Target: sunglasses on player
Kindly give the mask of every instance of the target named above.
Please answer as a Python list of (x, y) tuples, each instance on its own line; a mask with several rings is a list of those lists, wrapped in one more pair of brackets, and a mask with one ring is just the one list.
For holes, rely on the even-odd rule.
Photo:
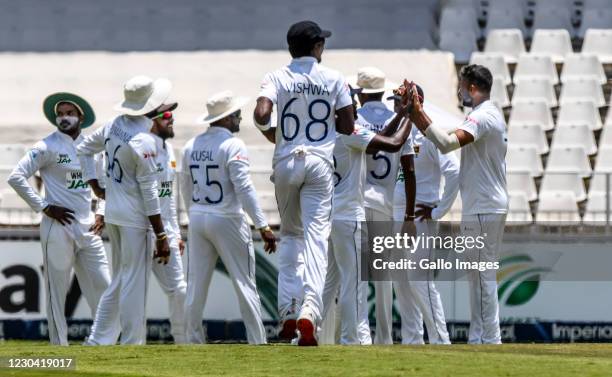
[(160, 118), (166, 120), (172, 119), (173, 115), (174, 114), (170, 111), (166, 111), (161, 113), (160, 113), (152, 118), (150, 119), (158, 119)]

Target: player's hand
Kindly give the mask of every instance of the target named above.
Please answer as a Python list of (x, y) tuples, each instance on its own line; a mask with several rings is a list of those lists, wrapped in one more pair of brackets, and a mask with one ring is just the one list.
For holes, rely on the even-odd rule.
[(90, 227), (89, 231), (93, 232), (93, 234), (100, 236), (101, 236), (103, 230), (105, 225), (104, 219), (104, 215), (97, 215), (99, 214), (95, 215), (95, 220), (94, 224)]
[(158, 259), (158, 263), (162, 263), (165, 265), (169, 262), (170, 258), (170, 249), (168, 241), (168, 240), (167, 236), (166, 238), (156, 240), (156, 247), (154, 255), (154, 259)]
[(185, 242), (181, 239), (178, 240), (179, 251), (181, 256), (183, 256), (185, 249)]
[(403, 222), (401, 232), (402, 234), (406, 234), (410, 237), (416, 236), (416, 227), (414, 221), (407, 220)]
[(416, 84), (413, 82), (408, 83), (405, 79), (405, 84), (408, 85), (409, 90), (406, 94), (406, 95), (411, 97), (412, 107), (411, 114), (418, 114), (423, 112), (423, 105), (421, 101), (421, 97), (419, 96)]
[(49, 217), (54, 219), (58, 221), (62, 225), (71, 224), (75, 219), (74, 215), (74, 211), (64, 207), (52, 205), (48, 205), (42, 212)]
[(422, 221), (432, 219), (432, 212), (435, 207), (430, 207), (423, 204), (417, 204), (416, 207), (415, 216)]
[(99, 185), (99, 181), (96, 179), (88, 181), (88, 182), (94, 194), (100, 199), (105, 199), (105, 189), (103, 188)]
[(264, 242), (264, 251), (270, 254), (275, 252), (276, 250), (276, 237), (272, 231), (268, 226), (267, 226), (259, 230), (260, 231), (261, 237)]

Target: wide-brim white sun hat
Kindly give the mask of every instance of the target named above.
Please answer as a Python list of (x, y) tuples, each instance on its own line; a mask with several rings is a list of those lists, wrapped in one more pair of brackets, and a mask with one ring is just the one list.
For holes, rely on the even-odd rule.
[(364, 67), (359, 69), (357, 75), (351, 76), (347, 78), (347, 81), (350, 86), (355, 89), (361, 89), (361, 93), (380, 93), (389, 90), (396, 89), (399, 85), (393, 82), (387, 80), (385, 74), (379, 69), (375, 67)]
[(172, 84), (168, 79), (162, 78), (154, 80), (146, 76), (136, 76), (128, 80), (124, 85), (124, 100), (120, 103), (114, 106), (114, 109), (126, 115), (137, 116), (148, 114), (163, 104), (169, 96), (172, 88)]
[(228, 90), (216, 94), (210, 97), (206, 103), (207, 113), (201, 115), (197, 117), (196, 122), (198, 124), (206, 124), (213, 123), (226, 117), (242, 108), (249, 102), (250, 98), (248, 97), (235, 97), (232, 92)]

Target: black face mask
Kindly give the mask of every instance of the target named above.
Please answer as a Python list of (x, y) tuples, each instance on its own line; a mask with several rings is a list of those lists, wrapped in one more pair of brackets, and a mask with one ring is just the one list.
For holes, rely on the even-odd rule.
[(462, 97), (462, 105), (465, 107), (473, 107), (473, 100), (468, 94), (467, 98)]

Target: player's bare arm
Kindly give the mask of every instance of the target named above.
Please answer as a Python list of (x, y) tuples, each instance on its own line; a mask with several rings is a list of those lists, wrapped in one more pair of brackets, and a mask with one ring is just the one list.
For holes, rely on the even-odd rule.
[(170, 256), (170, 249), (167, 235), (165, 232), (160, 213), (155, 215), (147, 216), (153, 228), (154, 233), (156, 236), (156, 246), (154, 256), (154, 258), (158, 259), (158, 263), (162, 263), (167, 264), (169, 260)]
[(92, 179), (87, 182), (90, 186), (93, 192), (96, 196), (97, 198), (105, 200), (105, 189), (100, 186), (99, 181), (98, 179)]
[(95, 214), (95, 220), (94, 224), (90, 227), (89, 231), (90, 231), (99, 236), (101, 236), (103, 230), (105, 225), (104, 218), (104, 216), (99, 214)]
[(355, 122), (353, 106), (349, 105), (337, 110), (336, 111), (336, 128), (337, 132), (345, 135), (349, 135), (353, 133), (354, 129), (354, 122)]
[(269, 125), (271, 121), (271, 117), (273, 110), (273, 102), (269, 99), (265, 97), (259, 97), (257, 100), (257, 104), (254, 113), (254, 121), (260, 130), (267, 140), (274, 144), (275, 144), (275, 128), (271, 127), (267, 128), (259, 126), (260, 125)]
[(368, 145), (366, 152), (368, 154), (374, 154), (379, 151), (394, 153), (398, 152), (401, 149), (411, 132), (412, 126), (409, 119), (404, 119), (396, 133), (388, 137), (379, 134), (374, 136), (373, 140)]

